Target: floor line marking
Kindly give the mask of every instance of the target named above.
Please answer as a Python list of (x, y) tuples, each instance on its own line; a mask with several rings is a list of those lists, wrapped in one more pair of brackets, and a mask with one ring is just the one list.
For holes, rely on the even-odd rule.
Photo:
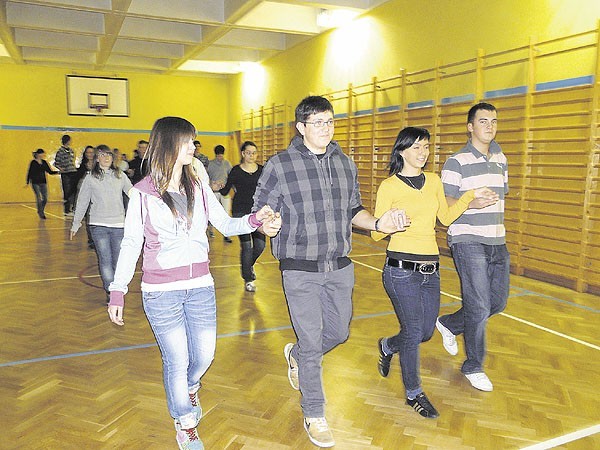
[[(600, 346), (593, 344), (587, 342), (554, 330), (517, 317), (503, 312), (498, 315), (500, 315), (524, 324), (529, 326), (549, 333), (555, 335), (579, 344), (586, 346), (595, 350), (600, 350)], [(442, 291), (440, 291), (441, 294), (454, 299), (461, 301), (461, 297)], [(363, 266), (377, 271), (382, 272), (382, 269), (377, 268), (364, 263), (353, 261), (356, 263)]]
[(549, 449), (577, 440), (596, 434), (600, 432), (600, 424), (580, 430), (542, 442), (526, 447), (524, 447), (520, 450), (544, 450)]
[[(66, 221), (66, 218), (64, 217), (58, 216), (44, 211), (44, 214), (50, 216), (54, 217), (61, 220)], [(32, 207), (28, 205), (22, 204), (20, 206), (33, 210), (37, 212), (37, 208)]]

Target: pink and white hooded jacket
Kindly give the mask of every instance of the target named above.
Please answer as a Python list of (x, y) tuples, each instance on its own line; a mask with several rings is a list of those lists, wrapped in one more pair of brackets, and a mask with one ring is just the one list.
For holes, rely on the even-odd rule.
[(142, 291), (168, 291), (209, 286), (214, 284), (209, 268), (209, 244), (206, 232), (209, 219), (214, 227), (225, 236), (251, 233), (261, 224), (253, 213), (240, 218), (231, 218), (222, 207), (207, 183), (200, 183), (196, 191), (193, 217), (191, 226), (184, 217), (175, 217), (167, 205), (162, 201), (149, 176), (132, 187), (125, 222), (124, 233), (114, 279), (109, 288), (111, 306), (124, 306), (124, 296), (133, 277), (142, 246), (143, 250), (142, 280), (141, 287)]

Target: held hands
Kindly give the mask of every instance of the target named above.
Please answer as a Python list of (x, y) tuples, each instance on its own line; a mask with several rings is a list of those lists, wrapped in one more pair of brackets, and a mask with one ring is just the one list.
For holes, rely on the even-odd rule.
[(487, 187), (483, 187), (474, 190), (475, 195), (475, 199), (469, 203), (469, 208), (480, 209), (495, 204), (500, 200), (499, 195)]
[(282, 224), (281, 214), (277, 212), (272, 215), (270, 219), (264, 221), (261, 227), (264, 234), (270, 237), (276, 236), (280, 229)]
[(210, 183), (211, 189), (214, 191), (212, 192), (216, 192), (222, 189), (225, 185), (225, 183), (221, 181), (211, 181)]
[(392, 234), (396, 232), (403, 231), (410, 225), (410, 218), (406, 214), (404, 210), (400, 210), (395, 208), (392, 208), (384, 213), (378, 220), (378, 231), (388, 234)]
[(274, 237), (279, 231), (281, 227), (281, 217), (279, 212), (275, 213), (269, 205), (266, 205), (256, 212), (256, 218), (262, 223), (261, 227), (263, 233), (270, 237)]
[(120, 326), (124, 326), (123, 315), (123, 306), (108, 306), (107, 311), (108, 309), (108, 314), (111, 321), (112, 322)]

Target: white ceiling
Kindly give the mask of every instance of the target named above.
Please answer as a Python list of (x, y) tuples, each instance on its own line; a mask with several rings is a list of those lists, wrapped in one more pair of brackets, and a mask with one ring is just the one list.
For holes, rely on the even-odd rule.
[(191, 67), (198, 71), (221, 73), (240, 72), (240, 63), (260, 62), (326, 30), (317, 25), (317, 16), (322, 10), (351, 9), (361, 14), (384, 2), (371, 0), (343, 0), (315, 1), (278, 0), (274, 1), (203, 0), (0, 0), (0, 61), (19, 64), (53, 66), (100, 71), (140, 71), (158, 73), (176, 73)]

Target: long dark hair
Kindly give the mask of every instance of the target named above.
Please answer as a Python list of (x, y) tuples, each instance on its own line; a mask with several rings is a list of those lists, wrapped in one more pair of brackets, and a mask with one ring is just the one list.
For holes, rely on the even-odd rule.
[(400, 173), (403, 167), (404, 163), (401, 153), (404, 150), (411, 147), (416, 141), (425, 140), (430, 140), (430, 134), (427, 129), (418, 127), (406, 127), (400, 131), (393, 146), (389, 166), (389, 174), (394, 175)]
[[(107, 145), (101, 144), (95, 148), (94, 158), (94, 162), (91, 171), (91, 175), (98, 179), (103, 180), (104, 172), (100, 166), (99, 161), (99, 153), (101, 152), (108, 153), (112, 155), (112, 160), (110, 168), (109, 168), (118, 179), (121, 175), (121, 171), (116, 168), (115, 164), (114, 155), (111, 149)], [(84, 164), (83, 159), (81, 164)], [(84, 153), (85, 156), (85, 150)]]
[[(148, 160), (149, 175), (157, 191), (174, 216), (177, 216), (177, 211), (170, 195), (167, 191), (180, 150), (189, 140), (196, 137), (195, 127), (188, 121), (179, 117), (164, 117), (157, 120), (154, 124), (150, 135), (148, 148), (145, 156)], [(195, 195), (195, 188), (198, 181), (190, 164), (183, 166), (179, 190), (185, 192), (187, 199), (187, 210), (189, 219), (192, 220)]]

